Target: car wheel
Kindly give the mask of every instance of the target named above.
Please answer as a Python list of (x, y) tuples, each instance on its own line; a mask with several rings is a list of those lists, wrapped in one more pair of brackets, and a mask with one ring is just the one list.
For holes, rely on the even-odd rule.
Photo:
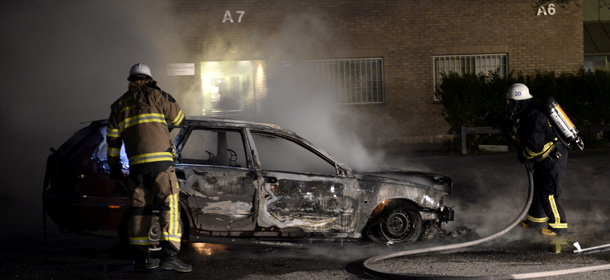
[(380, 241), (388, 243), (414, 242), (418, 240), (421, 235), (423, 224), (421, 216), (417, 210), (408, 205), (399, 205), (383, 211), (377, 229), (377, 237)]

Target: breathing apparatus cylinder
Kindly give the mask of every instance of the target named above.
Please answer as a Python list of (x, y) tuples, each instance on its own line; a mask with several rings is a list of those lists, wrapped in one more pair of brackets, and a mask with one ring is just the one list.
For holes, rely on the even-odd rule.
[(564, 143), (571, 149), (575, 149), (584, 150), (584, 143), (578, 134), (579, 132), (573, 123), (566, 114), (561, 107), (555, 100), (552, 96), (548, 96), (545, 101), (544, 104), (547, 115), (553, 127)]

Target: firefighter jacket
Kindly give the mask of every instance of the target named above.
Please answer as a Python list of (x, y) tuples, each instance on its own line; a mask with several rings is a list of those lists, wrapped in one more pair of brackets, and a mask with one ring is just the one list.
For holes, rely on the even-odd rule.
[(107, 136), (108, 152), (108, 162), (111, 167), (120, 166), (120, 151), (123, 141), (125, 145), (125, 151), (129, 159), (130, 167), (130, 174), (149, 174), (164, 171), (173, 164), (173, 157), (171, 140), (169, 134), (168, 123), (174, 126), (179, 126), (184, 118), (184, 114), (173, 97), (156, 86), (156, 82), (147, 82), (143, 80), (130, 82), (128, 91), (111, 105), (111, 111), (108, 122)]
[(527, 160), (536, 161), (541, 161), (547, 158), (552, 151), (556, 148), (557, 142), (559, 139), (550, 122), (546, 115), (543, 113), (537, 105), (530, 103), (519, 115), (516, 121), (517, 134), (522, 147), (522, 153), (520, 156)]

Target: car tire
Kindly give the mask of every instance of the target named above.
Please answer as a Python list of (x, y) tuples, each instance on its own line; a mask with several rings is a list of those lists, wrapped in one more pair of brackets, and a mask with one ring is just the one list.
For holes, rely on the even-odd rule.
[(423, 222), (418, 210), (407, 204), (402, 204), (392, 207), (386, 208), (380, 216), (375, 232), (378, 240), (385, 243), (395, 243), (414, 242), (418, 240), (422, 234)]

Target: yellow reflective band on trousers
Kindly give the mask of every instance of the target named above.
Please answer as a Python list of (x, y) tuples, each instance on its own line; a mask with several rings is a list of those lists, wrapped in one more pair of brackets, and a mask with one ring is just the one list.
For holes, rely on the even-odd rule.
[(554, 223), (549, 224), (550, 227), (557, 229), (565, 229), (569, 228), (567, 223), (562, 223), (561, 221), (561, 217), (559, 214), (556, 203), (554, 197), (554, 195), (549, 195), (549, 201), (554, 217)]
[[(182, 228), (180, 217), (180, 212), (179, 183), (175, 173), (174, 167), (170, 166), (166, 171), (153, 174), (146, 174), (141, 176), (129, 178), (129, 187), (134, 189), (131, 200), (133, 209), (129, 225), (129, 241), (131, 245), (149, 245), (151, 241), (149, 239), (150, 231), (153, 219), (155, 214), (153, 210), (158, 208), (158, 223), (161, 235), (159, 239), (162, 247), (169, 246), (179, 251), (181, 246)], [(140, 187), (142, 183), (146, 183), (147, 187)], [(154, 182), (150, 181), (154, 178)]]
[(148, 236), (144, 237), (130, 237), (129, 240), (130, 245), (137, 245), (146, 246), (150, 245), (149, 238)]
[(544, 146), (541, 152), (537, 153), (533, 151), (527, 147), (523, 150), (523, 154), (526, 159), (532, 159), (536, 157), (540, 157), (538, 159), (539, 161), (545, 159), (552, 150), (554, 148), (555, 144), (554, 142), (549, 142), (544, 145)]
[(166, 161), (172, 161), (173, 163), (173, 155), (169, 152), (159, 152), (155, 153), (150, 153), (134, 156), (129, 158), (130, 164), (134, 165), (136, 164), (140, 164), (153, 162)]
[(527, 220), (535, 223), (546, 223), (548, 221), (548, 217), (538, 218), (534, 217), (530, 215), (528, 215), (527, 218)]
[(170, 217), (168, 226), (167, 231), (162, 232), (161, 241), (168, 241), (181, 242), (181, 229), (179, 226), (179, 220), (180, 214), (179, 216), (178, 194), (173, 194), (168, 197), (169, 201), (170, 210), (169, 217)]
[(119, 123), (119, 129), (121, 133), (127, 128), (136, 125), (144, 123), (156, 122), (166, 124), (165, 115), (160, 113), (149, 113), (147, 114), (143, 114), (128, 118), (123, 121)]

